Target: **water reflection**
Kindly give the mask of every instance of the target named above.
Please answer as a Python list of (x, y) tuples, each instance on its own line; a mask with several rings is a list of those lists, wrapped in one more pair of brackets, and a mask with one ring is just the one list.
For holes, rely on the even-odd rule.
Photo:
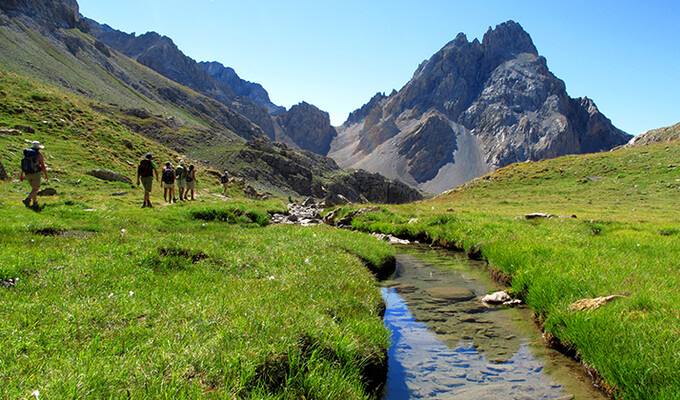
[(417, 322), (408, 309), (406, 304), (393, 288), (385, 288), (383, 294), (387, 304), (385, 323), (392, 332), (392, 345), (389, 351), (389, 376), (386, 399), (393, 400), (433, 398), (442, 399), (565, 399), (565, 394), (559, 385), (552, 384), (543, 372), (542, 364), (533, 357), (526, 343), (521, 344), (515, 353), (504, 362), (492, 361), (482, 355), (474, 348), (472, 340), (461, 340), (456, 347), (451, 348), (441, 341), (421, 322)]
[(389, 375), (385, 400), (415, 399), (604, 399), (584, 375), (578, 364), (540, 345), (540, 334), (534, 330), (527, 312), (503, 308), (487, 307), (480, 302), (481, 297), (500, 288), (488, 278), (488, 274), (483, 266), (456, 259), (459, 255), (453, 253), (439, 254), (427, 249), (410, 251), (413, 255), (401, 254), (397, 256), (397, 268), (392, 280), (384, 283), (383, 296), (387, 305), (385, 323), (392, 332), (392, 345), (389, 351)]

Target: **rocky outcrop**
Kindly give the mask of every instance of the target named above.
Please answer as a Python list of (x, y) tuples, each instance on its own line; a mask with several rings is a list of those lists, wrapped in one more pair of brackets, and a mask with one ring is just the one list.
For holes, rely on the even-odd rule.
[(306, 102), (302, 102), (292, 107), (288, 111), (277, 118), (280, 126), (283, 131), (299, 148), (323, 155), (327, 154), (330, 148), (330, 144), (337, 134), (336, 130), (331, 126), (329, 114)]
[(390, 180), (379, 174), (358, 170), (342, 176), (336, 179), (327, 189), (326, 198), (332, 200), (339, 195), (341, 195), (352, 202), (359, 203), (369, 202), (374, 203), (401, 204), (421, 200), (423, 197), (420, 192), (405, 184), (397, 180)]
[(510, 21), (488, 30), (481, 42), (475, 39), (470, 43), (462, 32), (431, 58), (420, 65), (407, 85), (387, 96), (378, 93), (366, 105), (352, 113), (340, 128), (328, 154), (342, 166), (361, 168), (395, 178), (432, 193), (438, 193), (491, 171), (515, 162), (555, 157), (568, 154), (604, 151), (627, 142), (631, 137), (613, 126), (589, 98), (571, 99), (566, 92), (565, 84), (549, 71), (545, 58), (540, 56), (530, 37), (517, 23)]
[(671, 126), (647, 131), (631, 139), (624, 147), (634, 147), (647, 145), (655, 143), (680, 140), (680, 123)]
[(422, 199), (422, 193), (400, 182), (390, 180), (378, 174), (359, 170), (349, 173), (343, 172), (332, 159), (311, 152), (290, 147), (282, 143), (259, 140), (247, 142), (246, 149), (242, 150), (224, 166), (236, 175), (251, 181), (256, 181), (265, 188), (277, 188), (287, 194), (312, 197), (325, 200), (326, 205), (343, 204), (347, 202), (362, 203), (366, 202), (398, 204)]
[(80, 20), (79, 8), (76, 0), (3, 0), (0, 4), (0, 9), (9, 16), (22, 19), (27, 18), (39, 23), (44, 27), (51, 29), (62, 28), (68, 29), (76, 27)]
[(218, 62), (199, 62), (199, 65), (205, 69), (212, 78), (221, 83), (228, 85), (235, 95), (241, 97), (246, 97), (250, 99), (256, 104), (266, 108), (270, 115), (280, 115), (286, 111), (285, 107), (278, 106), (271, 102), (268, 92), (259, 84), (244, 80), (239, 77), (233, 68), (227, 67)]

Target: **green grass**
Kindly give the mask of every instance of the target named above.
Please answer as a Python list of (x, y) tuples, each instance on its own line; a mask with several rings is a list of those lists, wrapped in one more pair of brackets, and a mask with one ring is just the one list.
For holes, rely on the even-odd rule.
[[(35, 127), (36, 133), (0, 137), (1, 160), (12, 179), (0, 183), (0, 283), (19, 277), (16, 286), (0, 289), (0, 398), (25, 398), (36, 389), (46, 398), (240, 398), (245, 399), (372, 398), (375, 382), (386, 365), (389, 335), (379, 315), (384, 306), (373, 275), (365, 265), (381, 266), (393, 260), (393, 250), (383, 242), (363, 234), (325, 227), (268, 226), (268, 214), (287, 210), (283, 199), (256, 201), (243, 197), (243, 185), (235, 181), (223, 198), (218, 180), (199, 164), (196, 201), (164, 206), (157, 183), (152, 192), (153, 209), (141, 209), (143, 190), (135, 185), (103, 181), (85, 174), (89, 169), (108, 168), (135, 178), (137, 160), (150, 149), (158, 161), (178, 159), (180, 155), (129, 130), (112, 115), (98, 113), (85, 102), (10, 74), (0, 74), (0, 122), (11, 128), (17, 124)], [(42, 186), (56, 188), (57, 196), (39, 198), (45, 208), (38, 213), (24, 207), (21, 201), (29, 190), (27, 182), (18, 182), (18, 165), (27, 140), (41, 140), (51, 180)], [(127, 195), (111, 196), (116, 191), (127, 191)]]
[[(1, 313), (0, 324), (0, 377), (3, 398), (20, 398), (37, 389), (49, 397), (103, 398), (130, 395), (134, 397), (177, 397), (301, 398), (368, 397), (364, 390), (367, 369), (385, 362), (388, 335), (378, 315), (382, 303), (372, 275), (354, 254), (387, 258), (392, 252), (381, 242), (361, 234), (322, 227), (311, 229), (287, 226), (252, 228), (239, 223), (209, 222), (194, 218), (194, 212), (210, 207), (199, 202), (149, 210), (131, 209), (114, 204), (98, 204), (100, 210), (84, 213), (80, 205), (52, 204), (39, 214), (14, 204), (0, 206), (3, 217), (3, 246), (0, 252), (0, 280), (19, 277), (18, 286), (0, 290)], [(253, 214), (269, 206), (254, 204)]]
[[(638, 399), (678, 399), (680, 359), (680, 294), (677, 290), (680, 285), (680, 220), (677, 211), (680, 207), (680, 169), (675, 167), (680, 156), (680, 143), (673, 142), (593, 155), (567, 157), (535, 163), (515, 164), (471, 182), (435, 199), (401, 206), (383, 207), (381, 211), (358, 217), (352, 225), (360, 229), (428, 239), (445, 246), (467, 250), (474, 246), (480, 249), (492, 268), (511, 278), (511, 291), (522, 297), (538, 316), (545, 330), (559, 339), (590, 367), (598, 371), (617, 398)], [(566, 310), (575, 300), (612, 295), (625, 295), (596, 310), (580, 312)], [(556, 216), (550, 219), (526, 220), (522, 215), (533, 212), (546, 212)]]

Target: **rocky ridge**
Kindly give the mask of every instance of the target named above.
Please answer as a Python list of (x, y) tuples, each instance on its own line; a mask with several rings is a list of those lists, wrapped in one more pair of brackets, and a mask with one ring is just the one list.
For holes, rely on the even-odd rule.
[(667, 141), (680, 140), (680, 123), (679, 123), (672, 126), (649, 130), (631, 139), (624, 147), (634, 147), (647, 145)]
[(312, 197), (323, 201), (325, 205), (345, 204), (349, 202), (358, 203), (372, 202), (398, 204), (422, 199), (422, 193), (400, 182), (387, 179), (381, 175), (360, 170), (348, 172), (342, 171), (332, 159), (308, 151), (290, 147), (283, 143), (260, 140), (246, 142), (246, 148), (233, 155), (227, 162), (232, 166), (229, 171), (235, 171), (236, 175), (251, 181), (258, 181), (264, 191), (269, 189), (281, 191), (285, 194), (293, 194)]
[(346, 122), (340, 127), (328, 153), (340, 166), (362, 168), (401, 180), (428, 192), (437, 193), (514, 162), (556, 157), (563, 155), (604, 151), (627, 142), (631, 137), (613, 126), (589, 98), (572, 99), (568, 96), (564, 83), (550, 72), (545, 59), (539, 55), (529, 35), (515, 22), (509, 21), (487, 31), (481, 42), (476, 39), (471, 42), (461, 33), (431, 58), (420, 65), (412, 78), (401, 90), (374, 96), (366, 105), (352, 113)]

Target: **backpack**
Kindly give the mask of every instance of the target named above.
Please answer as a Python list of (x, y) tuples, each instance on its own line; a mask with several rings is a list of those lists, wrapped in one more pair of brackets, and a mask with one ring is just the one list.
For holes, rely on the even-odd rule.
[(228, 183), (229, 181), (229, 176), (226, 174), (225, 174), (220, 177), (220, 182), (224, 184), (224, 183)]
[(187, 174), (186, 182), (187, 181), (189, 183), (194, 181), (194, 173), (193, 175), (194, 170), (192, 169), (190, 169)]
[(162, 177), (162, 181), (167, 184), (173, 184), (175, 180), (175, 174), (172, 168), (167, 168), (163, 170)]
[(184, 167), (182, 166), (178, 166), (175, 170), (176, 177), (179, 179), (182, 179), (186, 177), (186, 171)]
[(138, 175), (142, 177), (147, 177), (152, 176), (153, 172), (153, 167), (151, 161), (148, 159), (142, 159), (138, 168)]
[(24, 157), (21, 161), (21, 167), (22, 171), (26, 174), (31, 174), (41, 172), (41, 169), (39, 161), (39, 156), (40, 154), (38, 150), (34, 149), (24, 149), (23, 154), (24, 152)]

